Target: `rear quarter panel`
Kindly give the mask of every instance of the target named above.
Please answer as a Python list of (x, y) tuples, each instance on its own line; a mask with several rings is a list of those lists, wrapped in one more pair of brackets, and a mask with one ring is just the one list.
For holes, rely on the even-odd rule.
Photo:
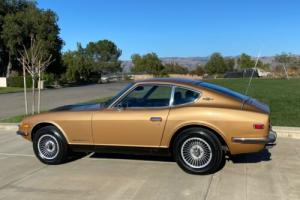
[(232, 137), (263, 137), (267, 136), (268, 131), (268, 127), (262, 130), (257, 130), (253, 128), (253, 123), (261, 123), (268, 124), (269, 117), (265, 114), (254, 112), (246, 111), (238, 109), (229, 108), (213, 107), (209, 107), (203, 106), (197, 105), (199, 106), (187, 107), (182, 107), (172, 108), (170, 111), (161, 144), (164, 147), (168, 147), (170, 143), (172, 136), (181, 128), (190, 125), (200, 125), (205, 126), (212, 129), (223, 138), (227, 145), (229, 149), (231, 154), (237, 154), (242, 153), (255, 152), (263, 149), (263, 145), (251, 144), (241, 144), (232, 142)]

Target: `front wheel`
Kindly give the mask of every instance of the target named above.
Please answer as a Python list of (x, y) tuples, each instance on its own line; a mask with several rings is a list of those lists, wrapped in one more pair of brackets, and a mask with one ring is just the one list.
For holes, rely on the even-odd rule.
[(173, 151), (175, 159), (179, 166), (185, 171), (192, 174), (207, 174), (215, 172), (219, 168), (220, 164), (224, 158), (223, 152), (221, 149), (221, 145), (217, 137), (211, 131), (201, 128), (193, 128), (185, 130), (176, 140)]
[(33, 147), (35, 154), (40, 161), (46, 164), (58, 164), (62, 163), (66, 160), (68, 153), (68, 147), (67, 143), (61, 133), (56, 127), (52, 126), (47, 126), (37, 130), (37, 131), (34, 136), (33, 141)]

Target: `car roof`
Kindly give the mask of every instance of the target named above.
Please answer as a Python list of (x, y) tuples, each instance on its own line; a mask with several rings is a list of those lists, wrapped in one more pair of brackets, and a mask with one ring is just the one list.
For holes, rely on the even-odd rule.
[(188, 85), (199, 86), (199, 84), (203, 81), (190, 79), (180, 78), (150, 78), (152, 79), (148, 79), (137, 81), (135, 82), (140, 83), (157, 82), (170, 83), (181, 84)]
[(182, 78), (151, 78), (153, 79), (149, 79), (138, 81), (136, 82), (139, 83), (151, 83), (155, 82), (159, 83), (163, 83), (178, 84), (190, 86), (198, 88), (204, 88), (214, 92), (220, 93), (224, 95), (226, 95), (239, 100), (244, 101), (250, 97), (232, 90), (218, 85), (206, 82), (199, 80), (188, 79)]

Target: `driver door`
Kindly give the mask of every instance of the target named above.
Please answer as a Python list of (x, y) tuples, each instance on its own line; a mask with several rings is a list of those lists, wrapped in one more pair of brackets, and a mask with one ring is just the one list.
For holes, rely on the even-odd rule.
[(147, 84), (143, 85), (139, 84), (125, 97), (118, 102), (111, 108), (94, 113), (92, 122), (92, 126), (95, 145), (120, 146), (151, 147), (158, 147), (160, 144), (166, 122), (168, 117), (172, 86), (168, 85), (159, 85)]

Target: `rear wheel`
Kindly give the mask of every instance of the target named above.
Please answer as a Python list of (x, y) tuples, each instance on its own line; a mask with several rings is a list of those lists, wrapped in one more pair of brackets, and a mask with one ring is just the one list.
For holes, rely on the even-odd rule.
[(46, 164), (58, 164), (63, 163), (66, 159), (68, 155), (68, 145), (65, 139), (61, 133), (56, 127), (52, 126), (46, 126), (44, 127), (39, 129), (35, 134), (33, 140), (33, 147), (35, 154), (41, 162), (45, 163)]
[(219, 167), (224, 158), (224, 154), (221, 147), (221, 144), (217, 137), (210, 131), (206, 129), (200, 128), (189, 128), (191, 129), (184, 130), (175, 141), (175, 143), (173, 151), (175, 159), (179, 166), (185, 171), (189, 173), (196, 174), (207, 174), (215, 172)]

